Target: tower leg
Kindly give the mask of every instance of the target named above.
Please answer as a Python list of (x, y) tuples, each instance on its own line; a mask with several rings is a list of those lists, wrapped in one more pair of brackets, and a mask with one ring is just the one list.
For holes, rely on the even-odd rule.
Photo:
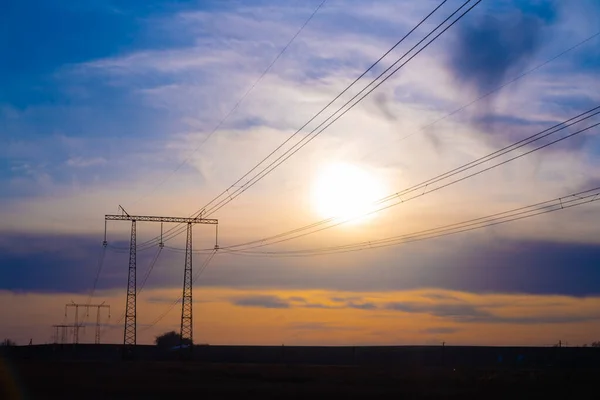
[(131, 345), (136, 346), (136, 221), (132, 220), (129, 263), (127, 293), (126, 308), (124, 334), (124, 345), (126, 346)]
[(95, 332), (95, 344), (100, 344), (100, 307), (97, 307), (96, 327)]
[(75, 309), (75, 313), (74, 340), (74, 344), (78, 344), (79, 338), (79, 332), (78, 313), (78, 306), (76, 306)]
[(192, 308), (192, 223), (187, 223), (187, 238), (186, 243), (185, 264), (183, 286), (182, 306), (181, 325), (181, 343), (182, 345), (189, 340), (191, 350), (193, 342), (193, 331)]

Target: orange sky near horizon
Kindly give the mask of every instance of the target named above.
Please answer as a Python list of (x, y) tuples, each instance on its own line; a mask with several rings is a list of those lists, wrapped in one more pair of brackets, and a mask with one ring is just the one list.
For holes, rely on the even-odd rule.
[[(576, 298), (566, 296), (478, 294), (434, 289), (371, 293), (313, 290), (241, 290), (196, 287), (195, 291), (194, 316), (194, 342), (218, 345), (368, 345), (436, 345), (443, 341), (450, 345), (515, 345), (548, 346), (560, 341), (576, 347), (597, 340), (595, 333), (600, 331), (600, 297)], [(56, 311), (72, 300), (86, 302), (71, 295), (49, 294), (19, 294), (0, 292), (0, 302), (12, 305), (1, 310), (2, 319), (13, 323), (0, 327), (0, 336), (15, 340), (19, 345), (27, 344), (30, 338), (37, 344), (52, 342), (52, 325), (65, 322), (55, 319)], [(179, 331), (181, 310), (178, 304), (155, 327), (146, 327), (168, 309), (173, 300), (181, 296), (177, 290), (149, 290), (138, 298), (138, 344), (151, 344), (155, 336), (170, 330)], [(124, 293), (98, 293), (112, 308), (110, 321), (104, 313), (102, 320), (112, 325), (103, 327), (102, 343), (122, 343), (123, 323), (115, 324), (122, 313), (124, 302)], [(91, 313), (87, 321), (88, 327), (80, 332), (81, 342), (93, 342), (95, 314)], [(73, 323), (74, 312), (70, 309), (66, 322)]]

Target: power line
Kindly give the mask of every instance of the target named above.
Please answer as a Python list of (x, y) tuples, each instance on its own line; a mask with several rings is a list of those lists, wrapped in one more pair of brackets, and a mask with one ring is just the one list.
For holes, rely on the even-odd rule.
[[(600, 35), (600, 30), (594, 34), (557, 54), (551, 58), (545, 61), (507, 81), (495, 88), (446, 114), (420, 127), (419, 130), (404, 136), (394, 141), (395, 142), (402, 141), (419, 133), (424, 131), (428, 128), (460, 112), (506, 87), (543, 67), (595, 38)], [(389, 144), (388, 144), (363, 157), (362, 160), (364, 160), (379, 152), (385, 148), (389, 148)]]
[(223, 200), (216, 205), (206, 211), (207, 216), (217, 211), (257, 183), (263, 178), (305, 146), (330, 126), (391, 77), (446, 31), (463, 17), (482, 0), (478, 1), (428, 42), (388, 75), (343, 111), (339, 115), (329, 122), (327, 122), (341, 110), (353, 101), (381, 77), (402, 60), (459, 11), (471, 1), (468, 0), (441, 23), (420, 41), (358, 93), (349, 100), (302, 139), (269, 165), (243, 185), (236, 188), (233, 194), (229, 194), (229, 197)]
[(256, 80), (236, 103), (233, 107), (220, 121), (216, 126), (198, 145), (186, 159), (175, 168), (170, 175), (169, 175), (157, 184), (150, 192), (134, 201), (132, 205), (136, 204), (161, 186), (185, 165), (191, 160), (192, 155), (196, 153), (221, 127), (238, 108), (246, 98), (263, 79), (283, 54), (300, 34), (317, 13), (320, 10), (327, 0), (323, 0), (314, 10), (292, 37)]
[[(538, 70), (548, 64), (595, 38), (600, 35), (600, 31), (590, 36), (568, 48), (557, 54), (551, 58), (520, 74), (515, 77), (483, 95), (467, 103), (447, 114), (421, 127), (419, 131), (414, 132), (399, 139), (396, 141), (400, 141), (412, 136), (417, 133), (441, 121), (458, 113), (507, 86)], [(293, 233), (297, 231), (301, 231), (311, 227), (312, 226), (303, 227), (293, 231), (287, 233)], [(381, 147), (380, 149), (363, 157), (365, 159), (380, 151), (381, 151)], [(261, 239), (251, 243), (260, 242), (267, 239)], [(319, 222), (315, 224), (319, 226), (323, 222)], [(286, 234), (281, 234), (275, 236), (278, 237)], [(208, 252), (211, 249), (207, 249)]]
[[(214, 198), (201, 209), (192, 215), (200, 215), (204, 209), (220, 198), (247, 176), (254, 171), (271, 156), (273, 155), (298, 134), (329, 107), (352, 87), (398, 46), (444, 4), (448, 1), (444, 0), (425, 17), (412, 29), (406, 34), (389, 49), (377, 60), (373, 63), (349, 85), (302, 126), (293, 134), (264, 158), (245, 174), (235, 182), (227, 189)], [(180, 234), (184, 231), (175, 227), (174, 227), (166, 231), (167, 240)], [(142, 247), (156, 240), (155, 238), (141, 244)], [(169, 235), (173, 230), (177, 230), (176, 233)]]
[(301, 234), (288, 238), (265, 244), (257, 245), (249, 248), (250, 249), (283, 242), (295, 239), (338, 226), (352, 220), (376, 213), (420, 197), (425, 195), (442, 189), (497, 167), (536, 151), (577, 134), (584, 132), (599, 125), (600, 123), (593, 124), (595, 125), (587, 127), (568, 136), (557, 140), (548, 144), (539, 147), (526, 153), (517, 156), (466, 176), (457, 179), (448, 183), (432, 189), (424, 191), (409, 198), (403, 199), (395, 203), (388, 205), (367, 213), (364, 215), (359, 217), (355, 217), (338, 222), (333, 225), (328, 226), (309, 232)]
[(223, 250), (229, 254), (249, 256), (303, 257), (351, 252), (399, 245), (408, 243), (436, 238), (519, 220), (535, 216), (578, 206), (600, 200), (600, 186), (595, 188), (542, 202), (461, 222), (401, 235), (393, 236), (377, 240), (365, 241), (344, 245), (300, 250), (263, 252), (254, 252), (242, 250)]
[[(405, 65), (447, 30), (457, 22), (482, 0), (478, 1), (439, 33), (406, 61), (395, 69), (386, 77), (365, 94), (347, 109), (321, 129), (317, 134), (313, 133), (334, 116), (338, 112), (354, 100), (375, 82), (442, 26), (453, 16), (472, 0), (469, 0), (462, 5), (420, 41), (364, 88), (356, 95), (342, 106), (328, 118), (276, 160), (266, 167), (242, 186), (237, 188), (235, 192), (236, 197), (252, 186), (307, 144), (336, 121)], [(437, 7), (395, 45), (378, 60), (373, 64), (341, 93), (337, 96), (312, 118), (289, 138), (241, 178), (193, 215), (209, 215), (205, 211), (206, 207), (213, 203), (225, 194), (245, 177), (257, 168), (272, 155), (296, 135), (342, 95), (407, 37), (443, 4), (446, 2), (444, 1)], [(181, 234), (183, 230), (173, 227), (167, 233), (167, 240)], [(230, 194), (225, 204), (221, 200), (216, 207), (214, 205), (210, 212), (213, 213), (235, 198), (231, 195)], [(153, 239), (141, 244), (146, 246), (157, 239)], [(282, 162), (278, 160), (285, 156)], [(279, 161), (278, 165), (271, 166)], [(175, 233), (169, 233), (175, 231)]]
[[(163, 313), (153, 322), (151, 324), (140, 329), (140, 331), (144, 331), (154, 326), (168, 314), (176, 305), (180, 303), (182, 298), (181, 296), (173, 302), (167, 310)], [(199, 270), (193, 279), (194, 284), (206, 268), (216, 253), (216, 250), (212, 249), (211, 253), (201, 266)], [(123, 312), (116, 321), (112, 327), (107, 327), (107, 330), (111, 328), (118, 328), (119, 323), (123, 320), (125, 316), (125, 312)]]
[[(478, 97), (450, 112), (420, 127), (418, 131), (412, 133), (395, 140), (393, 142), (398, 142), (406, 139), (418, 133), (423, 131), (427, 128), (432, 126), (460, 112), (491, 95), (512, 84), (552, 62), (588, 42), (600, 35), (600, 30), (592, 35), (564, 50), (547, 60), (503, 83), (485, 94)], [(364, 160), (384, 149), (389, 147), (389, 142), (388, 144), (362, 157), (361, 160)]]
[(375, 201), (373, 205), (382, 204), (414, 192), (422, 190), (419, 194), (409, 198), (405, 198), (389, 206), (383, 207), (362, 215), (346, 219), (332, 225), (305, 233), (296, 235), (290, 238), (273, 241), (277, 239), (324, 225), (335, 221), (337, 218), (329, 218), (295, 229), (265, 238), (230, 246), (220, 247), (225, 250), (257, 244), (251, 248), (261, 247), (294, 239), (342, 224), (391, 207), (446, 187), (482, 173), (539, 150), (584, 132), (598, 125), (597, 123), (518, 155), (514, 157), (466, 176), (437, 187), (427, 189), (434, 184), (461, 173), (506, 154), (545, 138), (567, 128), (600, 114), (600, 105), (589, 110), (535, 134), (527, 137), (503, 148), (439, 175), (403, 190)]
[(142, 280), (142, 282), (139, 289), (137, 290), (137, 294), (141, 293), (149, 277), (152, 272), (155, 265), (162, 251), (163, 247), (161, 246), (160, 246), (155, 256), (152, 260), (148, 269)]
[(99, 277), (102, 271), (104, 263), (104, 261), (106, 253), (106, 246), (103, 246), (100, 252), (98, 259), (97, 266), (97, 270), (93, 283), (87, 302), (89, 304), (91, 301), (94, 295), (98, 283)]
[[(299, 228), (273, 236), (236, 245), (221, 247), (221, 250), (229, 252), (246, 252), (253, 249), (288, 241), (329, 229), (367, 215), (373, 214), (442, 189), (510, 162), (587, 131), (599, 125), (599, 122), (544, 144), (513, 157), (439, 186), (430, 187), (434, 184), (461, 173), (530, 144), (545, 138), (571, 126), (582, 122), (600, 114), (600, 105), (544, 130), (482, 157), (423, 182), (391, 195), (385, 197), (373, 203), (373, 205), (382, 204), (400, 198), (400, 200), (392, 204), (384, 206), (364, 214), (343, 220), (331, 225), (285, 238), (287, 236), (326, 224), (335, 221), (335, 218), (330, 218)], [(408, 198), (403, 198), (403, 196), (420, 190), (420, 192)], [(238, 247), (246, 247), (241, 250), (234, 250)]]
[[(171, 305), (150, 324), (141, 329), (141, 331), (147, 330), (153, 327), (171, 312), (175, 306), (181, 302), (182, 298), (181, 296), (174, 301)], [(209, 256), (204, 262), (197, 273), (193, 279), (192, 284), (195, 283), (200, 276), (204, 271), (210, 262), (216, 254), (217, 250), (213, 250), (213, 252)]]
[[(99, 253), (97, 264), (96, 272), (90, 292), (87, 299), (86, 304), (90, 304), (94, 296), (96, 290), (100, 275), (102, 271), (106, 254), (106, 246), (104, 243)], [(84, 317), (83, 322), (84, 324), (87, 318), (87, 313)]]

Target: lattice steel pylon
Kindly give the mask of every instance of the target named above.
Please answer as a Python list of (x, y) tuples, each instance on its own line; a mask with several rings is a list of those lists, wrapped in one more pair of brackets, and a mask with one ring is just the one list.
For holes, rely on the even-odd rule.
[(108, 305), (104, 305), (104, 303), (100, 305), (94, 306), (97, 307), (96, 319), (95, 336), (95, 344), (100, 344), (101, 334), (101, 328), (100, 330), (101, 325), (101, 321), (100, 317), (101, 315), (100, 311), (102, 307), (104, 307), (108, 308), (109, 315), (108, 316), (110, 319), (110, 306)]
[(65, 319), (67, 316), (67, 311), (69, 307), (74, 307), (75, 309), (74, 320), (74, 324), (72, 325), (73, 329), (73, 344), (78, 344), (79, 342), (79, 328), (83, 325), (79, 324), (78, 316), (78, 312), (80, 305), (76, 304), (72, 302), (73, 303), (67, 304), (65, 306)]
[[(78, 326), (74, 325), (64, 324), (59, 324), (57, 325), (52, 325), (52, 326), (55, 330), (54, 339), (54, 343), (57, 344), (65, 344), (67, 341), (68, 331), (69, 327), (74, 329)], [(60, 330), (60, 342), (59, 339), (59, 328)]]
[[(200, 216), (195, 218), (185, 217), (138, 216), (129, 215), (121, 206), (122, 215), (105, 215), (105, 235), (104, 243), (107, 243), (106, 238), (106, 221), (132, 221), (129, 264), (124, 340), (124, 345), (136, 345), (136, 319), (137, 315), (136, 310), (136, 222), (151, 222), (187, 224), (187, 235), (182, 307), (181, 326), (181, 335), (189, 339), (193, 339), (192, 307), (192, 224), (210, 224), (218, 227), (218, 219), (207, 219)], [(162, 225), (161, 228), (161, 234), (159, 246), (162, 246)], [(215, 244), (215, 249), (218, 249), (218, 244)]]
[(136, 219), (132, 219), (129, 259), (128, 276), (126, 307), (125, 319), (124, 338), (124, 345), (136, 345), (136, 297)]
[(193, 344), (193, 319), (192, 296), (192, 224), (188, 221), (187, 228), (185, 263), (183, 285), (182, 306), (180, 338), (182, 347), (186, 340), (189, 340), (190, 345)]
[(85, 325), (79, 323), (78, 312), (80, 307), (84, 308), (86, 312), (86, 316), (89, 316), (89, 308), (96, 308), (97, 310), (95, 330), (95, 344), (100, 344), (100, 310), (104, 308), (108, 309), (109, 317), (110, 319), (110, 306), (103, 303), (99, 304), (95, 304), (85, 303), (79, 304), (72, 302), (65, 305), (65, 318), (67, 315), (67, 310), (70, 306), (75, 308), (75, 317), (73, 326), (74, 330), (73, 334), (74, 338), (73, 342), (78, 345), (79, 341), (79, 327), (85, 327)]

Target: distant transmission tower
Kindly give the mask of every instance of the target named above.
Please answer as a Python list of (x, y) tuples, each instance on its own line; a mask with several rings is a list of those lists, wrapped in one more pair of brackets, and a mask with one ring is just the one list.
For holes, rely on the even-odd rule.
[[(63, 324), (59, 324), (57, 325), (52, 325), (55, 331), (54, 336), (54, 343), (56, 344), (61, 343), (59, 344), (63, 344), (67, 343), (68, 331), (71, 327), (73, 329), (77, 326), (75, 325)], [(59, 336), (59, 332), (60, 330), (60, 334)]]
[(162, 223), (183, 223), (187, 224), (187, 232), (183, 287), (181, 326), (181, 338), (182, 344), (185, 339), (193, 341), (192, 296), (192, 224), (209, 224), (218, 226), (218, 220), (214, 219), (175, 217), (145, 216), (137, 216), (129, 215), (120, 205), (121, 215), (105, 215), (105, 234), (104, 243), (106, 243), (106, 221), (132, 221), (129, 255), (129, 260), (127, 294), (125, 318), (124, 335), (124, 345), (136, 346), (136, 252), (137, 248), (136, 241), (136, 222), (161, 222), (161, 239), (159, 245), (162, 245)]
[(100, 310), (104, 308), (108, 309), (109, 319), (110, 317), (110, 306), (103, 303), (99, 304), (79, 304), (72, 302), (65, 305), (65, 318), (67, 315), (67, 311), (68, 307), (74, 307), (75, 309), (74, 322), (73, 341), (74, 345), (79, 343), (79, 328), (84, 325), (79, 323), (79, 307), (85, 308), (86, 316), (89, 316), (89, 308), (96, 308), (97, 310), (96, 314), (95, 335), (95, 344), (100, 344), (100, 335), (101, 331), (100, 326), (100, 318), (101, 314)]

